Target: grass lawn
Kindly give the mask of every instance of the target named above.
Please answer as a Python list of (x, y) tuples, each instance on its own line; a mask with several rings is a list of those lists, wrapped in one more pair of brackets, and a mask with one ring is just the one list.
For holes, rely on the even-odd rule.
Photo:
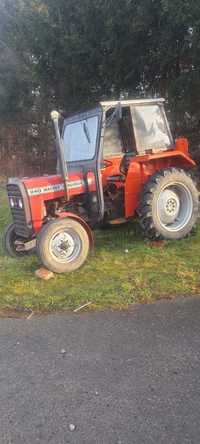
[[(195, 233), (185, 240), (173, 242), (167, 242), (164, 248), (153, 248), (148, 241), (144, 239), (137, 222), (129, 224), (95, 232), (95, 247), (84, 266), (78, 271), (68, 275), (56, 275), (54, 279), (47, 282), (37, 279), (34, 274), (39, 265), (36, 255), (31, 255), (21, 259), (14, 259), (6, 257), (0, 245), (0, 310), (11, 309), (18, 310), (31, 309), (35, 312), (40, 311), (50, 311), (67, 309), (71, 310), (87, 302), (92, 301), (91, 309), (118, 308), (126, 308), (129, 304), (133, 304), (138, 302), (147, 303), (163, 297), (173, 297), (179, 295), (195, 295), (200, 294), (200, 226), (198, 226)], [(10, 218), (4, 186), (0, 184), (0, 232), (2, 233)]]

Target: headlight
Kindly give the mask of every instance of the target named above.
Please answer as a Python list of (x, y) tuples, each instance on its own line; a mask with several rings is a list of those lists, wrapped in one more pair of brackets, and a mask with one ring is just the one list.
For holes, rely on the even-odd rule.
[(21, 210), (23, 207), (23, 203), (22, 199), (18, 199), (18, 205)]
[(23, 200), (19, 198), (12, 198), (12, 196), (9, 200), (11, 208), (18, 208), (23, 209)]
[(9, 199), (11, 208), (13, 208), (15, 205), (14, 199), (12, 198)]

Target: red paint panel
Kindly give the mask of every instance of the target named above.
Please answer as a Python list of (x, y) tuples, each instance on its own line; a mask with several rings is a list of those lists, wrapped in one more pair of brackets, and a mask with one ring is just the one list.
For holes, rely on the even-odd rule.
[[(57, 175), (52, 176), (45, 176), (29, 178), (24, 178), (23, 182), (26, 188), (29, 198), (32, 217), (33, 228), (36, 234), (41, 228), (43, 219), (45, 215), (45, 206), (44, 202), (50, 200), (58, 199), (64, 196), (64, 188), (56, 191), (56, 187), (62, 188), (63, 184), (61, 176)], [(72, 197), (76, 195), (81, 194), (85, 191), (84, 185), (80, 183), (80, 186), (75, 186), (69, 190), (69, 196)], [(69, 175), (69, 184), (77, 183), (83, 180), (83, 176), (81, 173)], [(48, 187), (55, 187), (54, 191), (48, 191)]]
[(125, 217), (127, 218), (132, 217), (138, 205), (138, 194), (140, 193), (142, 186), (142, 166), (140, 163), (133, 161), (132, 163), (131, 161), (129, 168), (125, 185)]

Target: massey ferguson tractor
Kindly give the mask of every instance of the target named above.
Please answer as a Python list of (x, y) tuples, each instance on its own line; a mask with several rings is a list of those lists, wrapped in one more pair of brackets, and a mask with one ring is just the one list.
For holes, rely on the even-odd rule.
[(51, 115), (55, 127), (57, 158), (57, 174), (23, 179), (12, 178), (8, 180), (7, 190), (13, 223), (7, 227), (4, 238), (5, 248), (10, 255), (20, 256), (35, 247), (43, 266), (56, 273), (70, 272), (78, 269), (85, 262), (93, 242), (92, 230), (96, 227), (128, 221), (137, 216), (145, 235), (152, 239), (182, 239), (190, 233), (197, 219), (198, 213), (198, 192), (189, 172), (195, 165), (188, 152), (188, 139), (181, 138), (174, 142), (168, 123), (164, 108), (164, 99), (153, 99), (151, 100), (126, 100), (101, 102), (98, 107), (89, 111), (64, 119), (54, 110)]

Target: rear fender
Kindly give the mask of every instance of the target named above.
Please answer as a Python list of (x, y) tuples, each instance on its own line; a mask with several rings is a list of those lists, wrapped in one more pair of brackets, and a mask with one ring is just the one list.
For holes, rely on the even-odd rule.
[(151, 154), (142, 156), (137, 156), (137, 162), (142, 163), (152, 163), (159, 162), (159, 160), (162, 165), (164, 161), (167, 164), (173, 164), (177, 166), (182, 167), (191, 168), (196, 166), (196, 164), (194, 160), (190, 157), (189, 153), (184, 150), (182, 151), (180, 145), (179, 150), (177, 149), (169, 151), (167, 151), (155, 154)]
[(150, 177), (158, 171), (171, 167), (176, 167), (188, 169), (194, 168), (196, 164), (185, 149), (183, 151), (175, 149), (176, 150), (167, 151), (159, 153), (154, 154), (150, 154), (142, 156), (136, 156), (130, 163), (125, 185), (125, 218), (133, 217), (138, 206), (141, 192), (145, 183), (149, 180)]
[(94, 239), (93, 232), (90, 227), (85, 221), (85, 220), (81, 218), (81, 217), (74, 213), (68, 212), (62, 212), (57, 214), (58, 218), (62, 219), (66, 218), (70, 218), (75, 220), (81, 224), (85, 229), (88, 235), (90, 243), (90, 247), (93, 247), (94, 243)]

